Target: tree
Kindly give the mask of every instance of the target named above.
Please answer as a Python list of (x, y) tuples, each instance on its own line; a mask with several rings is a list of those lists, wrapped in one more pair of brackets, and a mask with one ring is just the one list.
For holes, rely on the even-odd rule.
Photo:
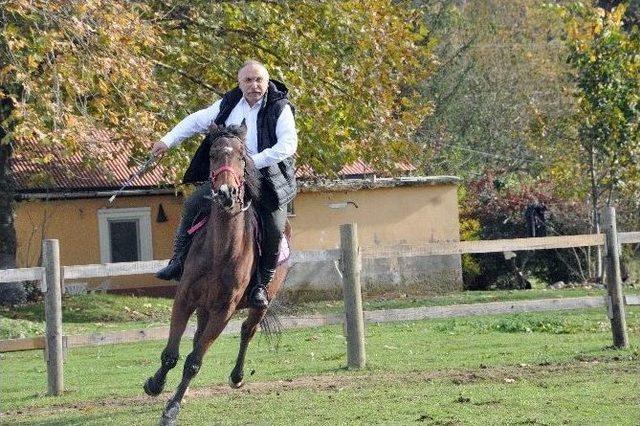
[(624, 5), (620, 5), (609, 11), (579, 4), (559, 9), (566, 23), (567, 41), (570, 51), (568, 59), (574, 70), (573, 75), (577, 88), (575, 92), (579, 107), (577, 117), (580, 123), (580, 140), (584, 154), (584, 162), (589, 171), (592, 202), (595, 214), (601, 205), (603, 196), (609, 206), (615, 199), (616, 194), (637, 198), (640, 193), (640, 109), (638, 105), (640, 97), (640, 33), (637, 27), (625, 32), (623, 18), (626, 10)]
[[(16, 246), (13, 212), (14, 192), (10, 184), (9, 165), (12, 155), (26, 148), (18, 142), (29, 137), (50, 151), (66, 155), (81, 152), (88, 163), (102, 161), (101, 152), (90, 137), (91, 131), (98, 128), (111, 130), (115, 138), (130, 141), (137, 145), (148, 144), (149, 135), (157, 134), (162, 128), (155, 115), (165, 108), (162, 93), (153, 76), (153, 63), (142, 55), (160, 41), (153, 27), (139, 17), (142, 5), (98, 0), (90, 2), (12, 0), (3, 2), (0, 14), (0, 189), (0, 268), (14, 267)], [(21, 297), (12, 298), (5, 292), (0, 292), (0, 302), (9, 303), (19, 302)], [(54, 157), (49, 153), (37, 160), (46, 164)]]
[[(16, 268), (16, 234), (13, 221), (12, 206), (13, 199), (10, 195), (14, 189), (8, 172), (9, 168), (8, 161), (12, 154), (12, 148), (11, 144), (3, 144), (0, 144), (0, 187), (5, 190), (0, 192), (0, 268)], [(24, 287), (18, 283), (4, 283), (3, 286), (0, 299), (5, 303), (14, 304), (22, 303), (26, 298), (26, 293)], [(7, 99), (0, 99), (0, 121), (10, 113), (12, 106), (12, 102)], [(0, 128), (0, 140), (4, 138), (7, 134), (9, 129), (5, 129), (4, 126)]]
[(623, 28), (629, 30), (636, 26), (640, 24), (640, 3), (636, 0), (597, 0), (596, 5), (601, 8), (610, 11), (612, 10), (621, 4), (626, 4), (626, 9), (623, 19)]
[[(292, 90), (291, 96), (297, 108), (297, 123), (301, 140), (298, 153), (298, 166), (311, 166), (319, 174), (333, 174), (345, 164), (361, 158), (382, 168), (393, 168), (394, 162), (414, 158), (417, 149), (409, 142), (421, 120), (430, 110), (430, 104), (418, 91), (419, 84), (430, 74), (434, 66), (421, 14), (406, 1), (318, 1), (276, 2), (262, 1), (237, 3), (201, 1), (189, 2), (165, 0), (152, 2), (155, 20), (162, 31), (163, 41), (156, 56), (161, 59), (160, 76), (165, 83), (174, 86), (176, 108), (183, 114), (205, 106), (236, 84), (236, 71), (246, 59), (254, 58), (264, 62), (274, 78), (284, 81)], [(181, 161), (187, 161), (190, 155), (184, 154)]]
[[(536, 0), (497, 1), (471, 0), (458, 2), (440, 1), (425, 2), (427, 25), (431, 30), (430, 36), (437, 40), (436, 53), (440, 66), (426, 82), (424, 92), (427, 97), (434, 100), (434, 114), (425, 117), (420, 133), (425, 147), (424, 163), (427, 174), (454, 174), (469, 178), (481, 175), (487, 170), (503, 170), (507, 173), (522, 173), (534, 178), (543, 175), (558, 162), (566, 171), (568, 153), (572, 152), (567, 123), (563, 120), (574, 107), (574, 101), (569, 94), (564, 92), (566, 49), (561, 41), (562, 21)], [(574, 175), (569, 173), (568, 184), (575, 181)]]
[[(588, 166), (582, 159), (583, 152), (579, 142), (578, 100), (573, 96), (577, 84), (570, 76), (571, 67), (566, 60), (570, 50), (565, 41), (566, 37), (562, 18), (550, 7), (533, 0), (495, 1), (470, 0), (454, 2), (434, 1), (427, 2), (427, 25), (438, 42), (435, 50), (441, 65), (426, 83), (424, 93), (435, 101), (434, 114), (425, 118), (421, 131), (425, 148), (424, 166), (427, 173), (457, 174), (476, 184), (483, 181), (486, 175), (494, 175), (494, 184), (512, 191), (531, 185), (549, 188), (555, 200), (589, 202)], [(475, 208), (473, 214), (482, 215), (482, 211), (468, 201), (464, 209)], [(506, 196), (498, 190), (498, 196)]]
[[(393, 169), (395, 162), (413, 158), (417, 150), (411, 139), (422, 118), (430, 111), (430, 104), (417, 89), (420, 82), (429, 75), (434, 65), (421, 13), (412, 8), (409, 1), (317, 1), (279, 2), (268, 1), (232, 2), (149, 0), (140, 2), (11, 0), (2, 2), (0, 29), (0, 117), (2, 150), (0, 179), (5, 177), (12, 153), (24, 148), (16, 141), (34, 137), (40, 144), (63, 154), (82, 153), (89, 165), (102, 161), (88, 135), (97, 128), (109, 130), (115, 139), (131, 142), (141, 152), (183, 116), (207, 105), (236, 84), (236, 71), (246, 59), (253, 58), (264, 62), (274, 78), (281, 79), (291, 87), (300, 137), (298, 164), (310, 166), (318, 173), (330, 174), (359, 157), (382, 168)], [(1, 249), (0, 268), (14, 265), (15, 250), (11, 204), (14, 196), (7, 185), (0, 188), (0, 240), (8, 242)], [(179, 177), (196, 146), (192, 141), (163, 160)], [(37, 161), (52, 161), (49, 154)]]

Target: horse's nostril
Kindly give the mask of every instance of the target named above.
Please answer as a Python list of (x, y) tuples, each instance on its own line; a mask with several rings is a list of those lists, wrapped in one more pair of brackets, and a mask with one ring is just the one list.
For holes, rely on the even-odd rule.
[(217, 191), (214, 191), (214, 197), (222, 207), (226, 209), (230, 209), (234, 207), (235, 201), (239, 192), (239, 188), (225, 184), (222, 184)]

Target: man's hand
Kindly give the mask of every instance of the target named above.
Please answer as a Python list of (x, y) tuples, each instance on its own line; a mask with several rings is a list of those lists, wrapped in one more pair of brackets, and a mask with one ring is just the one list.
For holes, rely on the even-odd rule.
[(151, 149), (150, 152), (154, 157), (158, 157), (164, 154), (168, 149), (167, 145), (163, 142), (159, 141), (155, 143), (154, 144)]

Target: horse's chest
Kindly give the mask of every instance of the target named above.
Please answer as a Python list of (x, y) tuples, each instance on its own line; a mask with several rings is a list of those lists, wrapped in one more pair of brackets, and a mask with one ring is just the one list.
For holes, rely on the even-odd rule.
[(237, 264), (229, 262), (222, 262), (213, 266), (210, 270), (202, 276), (198, 283), (200, 287), (220, 289), (243, 287), (248, 283), (251, 275), (251, 267), (238, 268)]
[(248, 281), (250, 277), (250, 266), (238, 267), (238, 264), (232, 264), (230, 263), (222, 266), (216, 275), (215, 280), (220, 283), (221, 286), (226, 287), (231, 287), (244, 286)]

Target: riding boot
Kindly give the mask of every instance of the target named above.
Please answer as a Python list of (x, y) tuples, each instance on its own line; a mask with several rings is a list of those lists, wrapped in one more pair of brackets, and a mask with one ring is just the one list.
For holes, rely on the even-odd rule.
[(188, 226), (183, 219), (176, 235), (174, 243), (174, 253), (172, 258), (167, 266), (160, 270), (155, 275), (156, 277), (163, 280), (170, 280), (174, 279), (178, 282), (181, 278), (185, 259), (189, 249), (192, 238), (187, 232)]
[(184, 262), (189, 250), (192, 238), (187, 232), (199, 215), (208, 215), (210, 211), (210, 202), (206, 197), (211, 193), (211, 187), (209, 183), (199, 186), (185, 201), (180, 224), (176, 233), (174, 244), (174, 253), (172, 258), (167, 266), (156, 273), (155, 277), (165, 280), (180, 280), (183, 270)]
[(258, 273), (259, 275), (259, 280), (250, 293), (250, 305), (255, 308), (267, 308), (269, 303), (268, 296), (268, 286), (276, 272), (278, 255), (276, 252), (275, 256), (269, 256), (270, 260), (264, 257), (260, 259), (260, 265)]

